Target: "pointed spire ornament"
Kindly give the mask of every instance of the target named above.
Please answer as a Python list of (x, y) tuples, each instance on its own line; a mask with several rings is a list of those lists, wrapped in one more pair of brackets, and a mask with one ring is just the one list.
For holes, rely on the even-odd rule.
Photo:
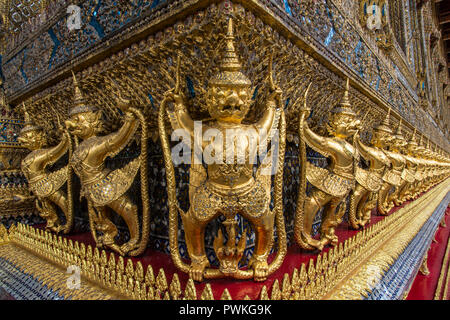
[(260, 300), (270, 300), (267, 289), (266, 285), (264, 285), (261, 290), (260, 295)]
[(281, 292), (279, 282), (277, 278), (272, 285), (271, 300), (281, 300)]
[(381, 131), (385, 132), (389, 134), (391, 134), (393, 133), (390, 127), (390, 118), (391, 108), (389, 108), (386, 116), (380, 125), (379, 125), (374, 129), (377, 131)]
[(345, 90), (342, 98), (340, 102), (333, 108), (329, 111), (333, 114), (338, 114), (349, 115), (355, 117), (356, 117), (356, 113), (352, 110), (349, 96), (350, 84), (349, 78), (347, 78), (346, 81)]
[(401, 131), (402, 125), (402, 118), (400, 118), (399, 124), (396, 131), (395, 135), (399, 137), (402, 137), (403, 139), (402, 133), (402, 129)]
[(171, 296), (173, 300), (178, 300), (182, 292), (181, 291), (181, 287), (178, 275), (176, 272), (173, 276), (171, 283), (169, 287), (169, 291)]
[(209, 283), (207, 283), (201, 295), (201, 300), (214, 300), (214, 298), (213, 294), (212, 289)]
[[(232, 298), (227, 288), (225, 288), (221, 296), (220, 300), (232, 300)], [(262, 298), (261, 300), (263, 300)]]
[(28, 112), (24, 102), (22, 104), (22, 108), (24, 115), (24, 120), (25, 124), (23, 128), (21, 129), (20, 134), (21, 135), (31, 131), (40, 130), (42, 130), (42, 127), (39, 126), (34, 124)]
[(349, 85), (349, 78), (347, 78), (346, 81), (346, 85), (343, 97), (342, 98), (340, 104), (342, 106), (350, 106), (349, 91), (350, 86)]

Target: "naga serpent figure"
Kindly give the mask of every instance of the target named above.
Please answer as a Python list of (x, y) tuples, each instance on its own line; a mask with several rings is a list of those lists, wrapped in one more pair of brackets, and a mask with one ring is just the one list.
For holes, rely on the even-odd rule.
[[(78, 86), (77, 80), (73, 74), (75, 90), (74, 106), (69, 113), (69, 120), (65, 120), (66, 126), (73, 135), (82, 140), (76, 148), (71, 159), (71, 164), (81, 181), (81, 196), (87, 199), (91, 232), (98, 247), (108, 247), (121, 255), (128, 255), (135, 256), (141, 254), (147, 246), (149, 229), (149, 218), (148, 195), (146, 175), (146, 141), (147, 131), (144, 118), (141, 112), (131, 106), (131, 101), (119, 95), (118, 106), (124, 114), (123, 124), (117, 131), (105, 136), (98, 135), (102, 129), (101, 112), (94, 107), (87, 104)], [(130, 141), (140, 123), (142, 127), (141, 155), (122, 168), (112, 171), (106, 168), (104, 160), (108, 157), (113, 157), (121, 151)], [(138, 208), (126, 194), (140, 168), (141, 172), (141, 184), (143, 204), (142, 233), (140, 226), (138, 214)], [(130, 236), (129, 241), (123, 244), (117, 243), (115, 238), (118, 233), (117, 227), (113, 224), (110, 218), (111, 210), (118, 214), (125, 222), (128, 228)]]
[(354, 138), (355, 144), (362, 157), (369, 162), (369, 167), (366, 171), (357, 166), (355, 176), (357, 183), (350, 200), (350, 206), (349, 219), (352, 227), (356, 229), (362, 227), (370, 221), (372, 209), (376, 206), (376, 200), (367, 201), (371, 193), (377, 194), (382, 186), (385, 170), (390, 166), (390, 162), (383, 150), (392, 138), (392, 130), (389, 128), (390, 110), (383, 122), (374, 129), (373, 136), (371, 142), (372, 146), (368, 146), (361, 142), (358, 132)]
[(405, 157), (401, 154), (401, 150), (405, 147), (407, 143), (401, 132), (401, 124), (402, 120), (401, 119), (393, 140), (390, 144), (390, 151), (385, 150), (385, 153), (391, 162), (392, 166), (385, 174), (383, 177), (383, 184), (378, 195), (378, 212), (383, 215), (387, 215), (389, 211), (393, 208), (394, 204), (389, 197), (389, 192), (393, 187), (396, 191), (400, 187), (405, 180), (405, 175), (408, 173), (405, 171), (406, 161)]
[[(303, 107), (300, 111), (299, 125), (301, 168), (300, 185), (296, 211), (294, 235), (297, 242), (302, 248), (310, 250), (315, 249), (322, 250), (324, 246), (330, 243), (335, 246), (339, 242), (334, 230), (341, 221), (346, 209), (344, 200), (354, 185), (354, 169), (355, 159), (359, 159), (357, 151), (346, 139), (354, 135), (360, 125), (360, 121), (356, 119), (356, 115), (352, 109), (349, 98), (349, 80), (347, 79), (345, 92), (341, 102), (330, 111), (327, 129), (332, 137), (324, 137), (317, 134), (310, 129), (306, 120), (311, 111), (307, 106), (306, 101), (309, 88), (306, 90)], [(306, 161), (306, 147), (305, 143), (318, 152), (330, 158), (331, 163), (330, 167), (325, 169), (317, 167)], [(311, 234), (314, 217), (322, 206), (325, 209), (320, 230), (320, 240), (314, 239)], [(313, 188), (310, 196), (306, 198), (306, 179), (312, 184)], [(338, 204), (342, 204), (337, 213)]]
[[(198, 136), (194, 136), (194, 123), (187, 110), (184, 95), (180, 90), (180, 58), (178, 58), (176, 87), (166, 93), (159, 112), (159, 128), (164, 154), (169, 201), (170, 244), (171, 254), (176, 266), (184, 272), (189, 273), (193, 280), (201, 281), (205, 278), (215, 278), (228, 276), (240, 279), (252, 278), (257, 281), (263, 281), (280, 266), (286, 253), (286, 238), (281, 195), (285, 144), (285, 122), (284, 113), (281, 103), (281, 90), (273, 85), (272, 72), (272, 57), (269, 63), (269, 78), (271, 93), (265, 104), (265, 111), (261, 119), (252, 125), (241, 124), (249, 110), (251, 102), (251, 82), (241, 71), (241, 65), (235, 51), (232, 19), (229, 18), (225, 46), (218, 72), (209, 80), (207, 106), (209, 112), (213, 120), (203, 122), (200, 135), (215, 132), (208, 145), (199, 142)], [(186, 213), (179, 207), (176, 197), (174, 169), (165, 122), (167, 114), (174, 130), (183, 129), (205, 153), (210, 150), (216, 160), (207, 163), (206, 156), (202, 157), (206, 167), (194, 160), (191, 164), (189, 182), (189, 208)], [(272, 168), (271, 161), (263, 161), (255, 173), (252, 158), (251, 141), (248, 132), (260, 130), (266, 133), (257, 137), (254, 146), (264, 145), (270, 142), (278, 128), (280, 140), (274, 190), (274, 209), (270, 210), (271, 173), (267, 173), (265, 169)], [(220, 263), (219, 269), (211, 268), (205, 252), (205, 228), (208, 223), (221, 215), (225, 218), (224, 224), (228, 237), (227, 244), (223, 243), (224, 236), (220, 230), (214, 242), (214, 249)], [(248, 220), (255, 231), (255, 248), (247, 270), (238, 269), (238, 265), (245, 247), (245, 232), (236, 245), (236, 214)], [(189, 265), (182, 261), (178, 249), (178, 214), (181, 215), (189, 257), (191, 261)], [(274, 241), (274, 226), (275, 220), (278, 234), (278, 248), (275, 259), (268, 265), (267, 259)], [(237, 136), (227, 135), (234, 130), (238, 130)], [(270, 160), (269, 153), (264, 160)]]
[[(62, 138), (59, 144), (50, 148), (45, 148), (47, 141), (43, 128), (33, 124), (24, 105), (25, 126), (21, 131), (18, 141), (25, 147), (33, 151), (26, 156), (21, 165), (23, 172), (28, 181), (29, 187), (32, 192), (36, 197), (36, 206), (40, 214), (47, 221), (46, 228), (57, 233), (62, 232), (66, 234), (71, 231), (73, 224), (73, 212), (71, 188), (69, 178), (70, 172), (68, 166), (54, 172), (49, 172), (46, 168), (55, 163), (66, 154), (69, 149), (71, 141), (69, 134), (63, 127), (58, 128), (62, 134)], [(58, 215), (57, 207), (61, 209), (64, 215), (64, 225)], [(67, 181), (69, 195), (61, 189)]]

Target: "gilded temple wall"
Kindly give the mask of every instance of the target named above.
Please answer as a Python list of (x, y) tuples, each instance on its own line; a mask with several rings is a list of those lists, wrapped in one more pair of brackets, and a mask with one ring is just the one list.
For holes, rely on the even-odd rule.
[[(321, 0), (302, 1), (286, 0), (240, 1), (246, 7), (268, 7), (274, 16), (267, 18), (270, 23), (281, 23), (298, 38), (297, 45), (316, 58), (335, 74), (351, 74), (360, 87), (361, 92), (382, 107), (373, 107), (382, 113), (389, 105), (410, 124), (410, 129), (415, 127), (434, 142), (448, 150), (448, 143), (446, 138), (448, 118), (441, 115), (448, 109), (443, 85), (448, 81), (446, 73), (440, 65), (445, 62), (436, 33), (436, 22), (429, 3), (419, 10), (407, 1), (374, 1), (382, 8), (389, 8), (389, 19), (382, 21), (382, 33), (368, 29), (364, 15), (368, 1)], [(164, 33), (154, 33), (162, 27), (157, 25), (162, 17), (176, 15), (180, 8), (195, 5), (204, 7), (209, 1), (124, 1), (114, 5), (112, 1), (93, 1), (81, 2), (81, 30), (70, 31), (67, 27), (68, 16), (66, 9), (68, 4), (64, 1), (47, 1), (49, 6), (41, 13), (37, 8), (44, 5), (42, 1), (20, 2), (15, 5), (9, 4), (8, 22), (15, 35), (7, 39), (2, 57), (2, 72), (5, 79), (5, 88), (9, 101), (14, 105), (32, 96), (37, 108), (48, 110), (41, 98), (58, 99), (53, 95), (69, 87), (67, 70), (82, 65), (88, 81), (100, 83), (101, 76), (86, 67), (124, 46), (128, 46), (124, 40), (136, 41), (151, 33), (164, 38), (164, 34), (178, 31), (170, 28)], [(136, 92), (141, 100), (154, 106), (158, 101), (158, 90), (143, 88), (142, 92)], [(59, 101), (50, 101), (50, 105), (63, 113), (68, 105), (62, 107)], [(286, 95), (292, 103), (297, 97), (296, 90), (289, 90)], [(259, 30), (264, 28), (257, 19), (252, 22)], [(336, 85), (328, 91), (330, 96), (338, 89)], [(380, 44), (380, 37), (390, 44)], [(197, 21), (206, 19), (195, 14)], [(421, 82), (424, 72), (426, 78)], [(328, 104), (333, 101), (322, 101)]]

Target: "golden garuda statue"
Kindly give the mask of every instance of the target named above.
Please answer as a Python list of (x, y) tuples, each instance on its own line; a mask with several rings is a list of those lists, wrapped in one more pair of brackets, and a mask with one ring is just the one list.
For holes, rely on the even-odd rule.
[[(381, 188), (385, 171), (390, 165), (390, 161), (383, 150), (392, 138), (393, 131), (390, 128), (390, 108), (388, 114), (381, 124), (374, 128), (370, 146), (365, 145), (359, 138), (359, 133), (355, 134), (354, 141), (355, 145), (363, 158), (369, 162), (369, 168), (365, 170), (359, 167), (355, 167), (356, 186), (350, 198), (349, 220), (352, 227), (356, 229), (362, 227), (370, 221), (372, 209), (376, 206), (376, 196)], [(371, 195), (372, 199), (368, 200)]]
[[(101, 113), (96, 107), (89, 105), (81, 92), (74, 74), (73, 76), (75, 91), (74, 105), (69, 112), (69, 118), (65, 123), (70, 133), (83, 141), (76, 145), (71, 161), (71, 165), (81, 180), (81, 196), (87, 200), (91, 232), (98, 247), (107, 247), (122, 255), (137, 256), (145, 250), (148, 242), (149, 230), (149, 206), (147, 184), (146, 141), (148, 134), (145, 120), (141, 111), (131, 106), (131, 101), (119, 94), (117, 100), (118, 106), (124, 114), (123, 119), (123, 124), (117, 131), (104, 136), (99, 135), (102, 130)], [(141, 154), (124, 167), (113, 171), (106, 168), (105, 161), (107, 157), (115, 157), (132, 139), (140, 123), (142, 130)], [(142, 225), (139, 220), (138, 208), (126, 194), (140, 168), (141, 174), (141, 185), (143, 206)], [(111, 221), (110, 216), (113, 212), (119, 215), (127, 225), (130, 236), (129, 241), (123, 244), (117, 243), (115, 238), (118, 233), (117, 226)]]
[(384, 152), (391, 162), (391, 168), (387, 170), (383, 177), (383, 184), (378, 195), (378, 204), (377, 208), (379, 213), (386, 216), (390, 210), (394, 207), (394, 204), (388, 196), (392, 188), (396, 190), (400, 187), (405, 180), (407, 172), (405, 170), (406, 164), (406, 160), (401, 152), (407, 143), (401, 132), (401, 127), (402, 121), (400, 118), (400, 122), (396, 132), (389, 144), (390, 151), (385, 150)]
[[(170, 244), (171, 254), (176, 266), (197, 281), (207, 278), (215, 278), (227, 276), (242, 279), (264, 280), (281, 265), (286, 253), (286, 238), (282, 204), (282, 185), (285, 142), (285, 117), (281, 102), (281, 90), (274, 85), (272, 78), (272, 57), (269, 63), (269, 79), (271, 92), (265, 104), (265, 110), (261, 120), (251, 125), (242, 124), (251, 104), (251, 81), (241, 72), (241, 66), (234, 45), (233, 23), (230, 17), (225, 41), (225, 47), (219, 66), (219, 72), (209, 80), (208, 87), (207, 107), (212, 120), (202, 122), (199, 135), (203, 136), (209, 132), (215, 133), (208, 145), (194, 136), (194, 122), (187, 110), (184, 94), (180, 90), (180, 59), (178, 58), (176, 87), (166, 93), (159, 110), (159, 127), (164, 156), (168, 189)], [(193, 144), (203, 151), (203, 160), (193, 159), (190, 168), (189, 195), (190, 207), (186, 213), (179, 207), (176, 197), (174, 166), (165, 123), (167, 114), (174, 130), (180, 129), (193, 139)], [(279, 129), (279, 148), (274, 190), (274, 209), (270, 210), (271, 194), (271, 170), (273, 166), (271, 160), (274, 153), (269, 152), (256, 172), (252, 154), (256, 147), (263, 146), (270, 142)], [(214, 249), (220, 264), (219, 269), (211, 268), (205, 252), (205, 228), (208, 223), (222, 215), (228, 240), (224, 245), (224, 234), (220, 230), (214, 242)], [(239, 269), (238, 264), (242, 257), (246, 243), (245, 231), (237, 244), (236, 219), (237, 214), (248, 220), (256, 233), (255, 247), (247, 270)], [(182, 261), (178, 249), (178, 213), (181, 217), (189, 256), (191, 261), (189, 265)], [(275, 220), (278, 237), (278, 248), (275, 259), (269, 264), (267, 260), (274, 241), (274, 224)], [(207, 161), (205, 154), (209, 150), (215, 161)], [(264, 132), (252, 141), (252, 132)], [(228, 135), (234, 131), (237, 135)]]
[[(403, 169), (401, 173), (401, 177), (400, 184), (395, 186), (393, 191), (384, 199), (386, 199), (383, 204), (385, 212), (387, 212), (394, 206), (400, 206), (404, 202), (402, 198), (402, 193), (409, 184), (415, 182), (415, 174), (412, 170), (415, 164), (408, 154), (408, 143), (401, 133), (401, 119), (400, 123), (397, 129), (396, 133), (394, 137), (395, 141), (391, 147), (391, 151), (395, 152), (399, 155), (398, 158), (402, 157), (404, 162)], [(379, 207), (378, 209), (381, 213), (382, 212)], [(381, 199), (378, 201), (382, 201)], [(393, 163), (394, 166), (394, 160)]]
[[(300, 112), (299, 126), (301, 170), (299, 192), (295, 220), (294, 233), (296, 241), (302, 248), (322, 250), (324, 246), (330, 243), (335, 246), (339, 240), (335, 234), (335, 228), (339, 225), (346, 210), (345, 199), (354, 186), (354, 165), (359, 158), (358, 153), (352, 144), (345, 140), (354, 135), (360, 126), (360, 121), (356, 119), (356, 115), (352, 109), (349, 98), (349, 80), (347, 79), (346, 88), (341, 102), (330, 111), (327, 129), (332, 137), (324, 137), (317, 134), (310, 129), (306, 120), (311, 111), (307, 106), (306, 100), (309, 88), (305, 92), (304, 105)], [(306, 143), (312, 148), (330, 159), (331, 165), (327, 168), (319, 168), (308, 162), (306, 158)], [(324, 213), (320, 230), (320, 239), (316, 240), (311, 236), (313, 220), (316, 214), (324, 206)], [(312, 184), (313, 188), (310, 196), (306, 198), (306, 179)], [(340, 205), (339, 210), (336, 209)]]
[[(59, 131), (62, 135), (62, 138), (58, 145), (51, 147), (47, 147), (48, 141), (43, 128), (37, 125), (33, 124), (30, 116), (26, 109), (25, 104), (23, 104), (23, 108), (25, 124), (24, 128), (20, 132), (20, 136), (18, 140), (24, 147), (33, 151), (24, 158), (21, 165), (22, 171), (27, 179), (30, 190), (36, 198), (36, 206), (40, 214), (47, 222), (46, 228), (57, 233), (62, 232), (66, 234), (70, 232), (73, 226), (73, 219), (74, 215), (73, 211), (72, 190), (71, 180), (69, 176), (71, 172), (68, 165), (54, 172), (50, 172), (47, 168), (54, 164), (66, 154), (71, 146), (71, 140), (69, 135), (63, 126), (59, 124)], [(58, 213), (58, 208), (60, 208), (64, 216), (62, 221)], [(67, 194), (62, 188), (67, 181)]]

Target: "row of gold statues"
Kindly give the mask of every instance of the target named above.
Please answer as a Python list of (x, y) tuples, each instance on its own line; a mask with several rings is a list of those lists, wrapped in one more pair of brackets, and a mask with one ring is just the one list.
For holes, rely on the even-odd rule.
[[(272, 58), (269, 63), (267, 80), (270, 90), (261, 119), (253, 124), (242, 124), (251, 104), (251, 82), (243, 73), (234, 45), (233, 25), (230, 18), (225, 42), (225, 48), (218, 72), (210, 79), (207, 100), (211, 120), (204, 122), (200, 133), (202, 136), (213, 129), (225, 138), (227, 129), (261, 130), (266, 133), (256, 141), (256, 145), (273, 145), (276, 133), (278, 137), (278, 151), (276, 156), (269, 151), (257, 169), (251, 160), (250, 142), (245, 134), (231, 141), (224, 139), (211, 139), (209, 145), (201, 144), (201, 149), (222, 150), (223, 145), (231, 146), (232, 160), (228, 159), (228, 152), (214, 154), (220, 161), (210, 164), (192, 161), (189, 174), (189, 210), (183, 211), (177, 201), (175, 170), (170, 147), (168, 123), (176, 130), (183, 129), (196, 141), (196, 123), (191, 117), (186, 106), (186, 100), (180, 87), (180, 66), (178, 62), (176, 86), (165, 94), (159, 110), (159, 131), (164, 157), (169, 209), (169, 235), (171, 255), (177, 267), (191, 276), (196, 281), (227, 276), (261, 281), (280, 267), (286, 254), (286, 236), (282, 198), (286, 124), (281, 90), (272, 79)], [(150, 214), (147, 185), (147, 164), (146, 149), (147, 129), (144, 114), (126, 97), (117, 93), (116, 101), (123, 114), (123, 123), (117, 131), (105, 136), (100, 135), (102, 124), (100, 111), (86, 102), (74, 74), (75, 100), (64, 126), (59, 124), (62, 137), (58, 145), (50, 148), (46, 146), (45, 132), (41, 127), (34, 125), (25, 109), (26, 125), (21, 132), (20, 142), (32, 151), (23, 161), (22, 169), (27, 178), (41, 215), (47, 220), (47, 228), (55, 232), (70, 233), (73, 223), (73, 203), (70, 179), (72, 170), (79, 176), (81, 183), (81, 196), (87, 200), (90, 228), (97, 245), (111, 249), (122, 255), (136, 256), (142, 254), (148, 244)], [(351, 106), (349, 98), (349, 80), (340, 103), (331, 110), (327, 127), (330, 136), (320, 136), (308, 127), (307, 119), (310, 113), (307, 103), (308, 88), (299, 117), (300, 156), (301, 170), (294, 232), (297, 243), (306, 250), (322, 250), (327, 244), (336, 245), (338, 240), (335, 230), (348, 210), (350, 226), (357, 229), (369, 223), (372, 209), (377, 207), (378, 212), (384, 215), (393, 207), (413, 198), (449, 175), (449, 159), (415, 143), (415, 133), (408, 142), (401, 133), (401, 122), (394, 134), (389, 126), (390, 114), (374, 129), (370, 145), (365, 144), (358, 138), (362, 126)], [(141, 128), (141, 154), (124, 167), (113, 171), (106, 168), (104, 159), (117, 155), (130, 141)], [(220, 230), (214, 242), (215, 253), (220, 263), (220, 268), (211, 268), (205, 251), (205, 229), (208, 223), (220, 216), (224, 217), (223, 225), (228, 237)], [(238, 268), (246, 245), (245, 231), (237, 242), (237, 214), (249, 221), (255, 233), (255, 248), (247, 269)], [(138, 214), (138, 206), (126, 195), (139, 170), (141, 175), (142, 215)], [(330, 159), (331, 163), (326, 169), (317, 167), (306, 160), (306, 145)], [(128, 227), (130, 238), (126, 243), (117, 243), (118, 230), (111, 217), (114, 212), (122, 218)], [(190, 263), (183, 262), (178, 247), (179, 215), (183, 226)], [(56, 162), (68, 151), (70, 160), (66, 167), (51, 173), (46, 167)], [(313, 221), (320, 208), (324, 208), (319, 239), (312, 236)], [(277, 233), (277, 248), (274, 258), (268, 259)], [(276, 167), (274, 179), (263, 169)], [(367, 161), (369, 167), (363, 169), (360, 165), (361, 156)], [(307, 180), (313, 187), (308, 197), (306, 190)], [(59, 218), (57, 212), (58, 206), (65, 216)], [(349, 208), (346, 200), (350, 195)]]

